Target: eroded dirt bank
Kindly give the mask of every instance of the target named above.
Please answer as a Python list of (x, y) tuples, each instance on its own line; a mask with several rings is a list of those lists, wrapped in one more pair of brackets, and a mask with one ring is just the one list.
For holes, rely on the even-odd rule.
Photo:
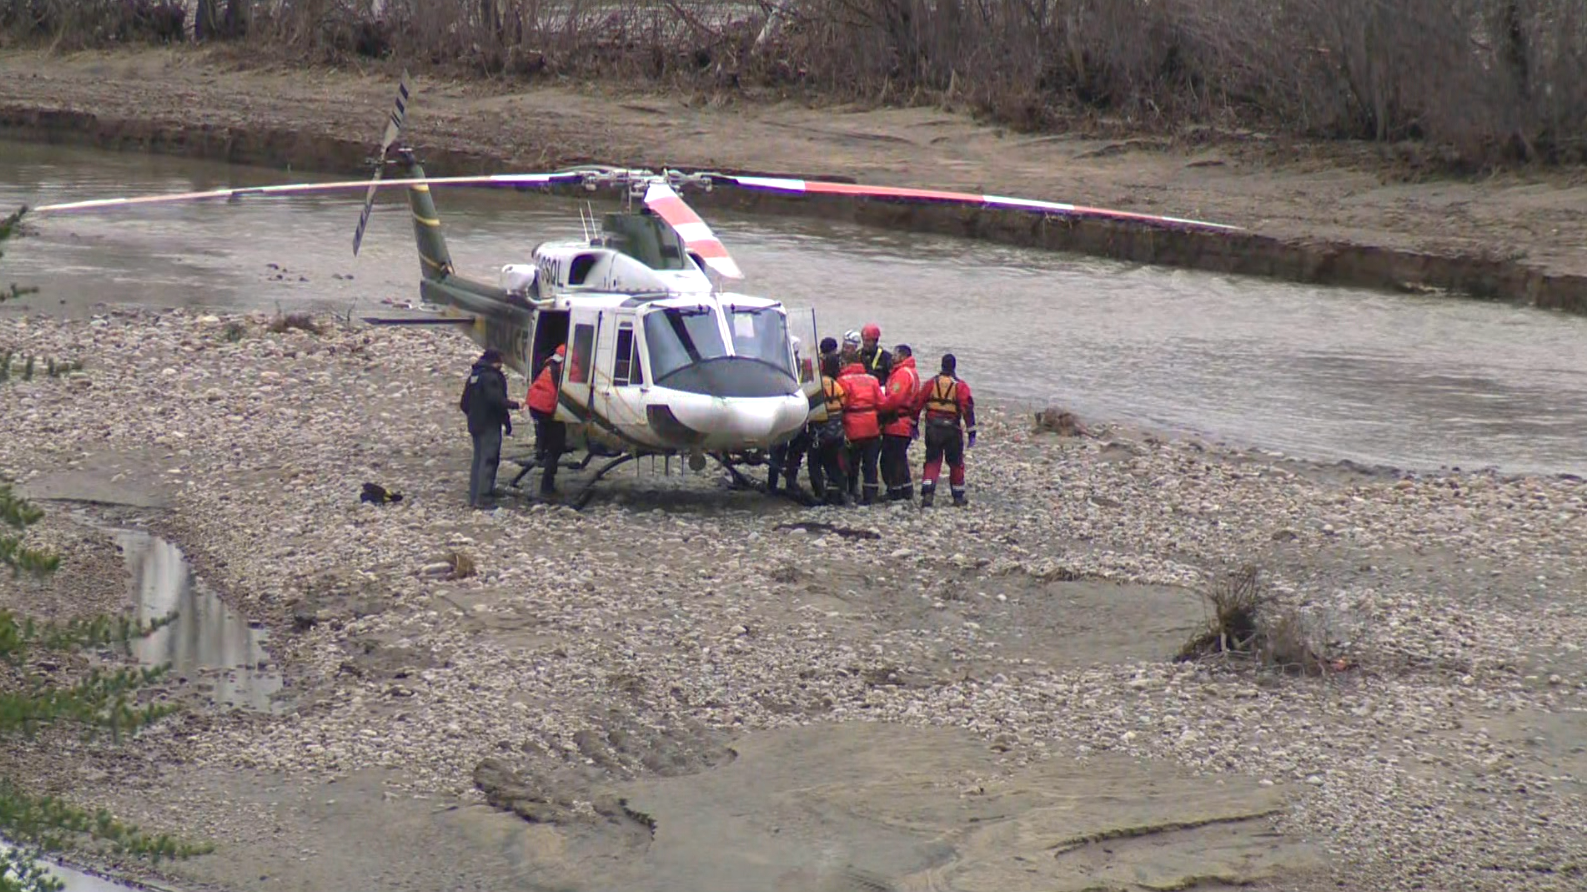
[[(1208, 888), (1247, 883), (1278, 890), (1577, 889), (1584, 861), (1583, 730), (1587, 492), (1576, 478), (1366, 474), (1129, 435), (1103, 426), (1093, 438), (1055, 438), (990, 407), (972, 460), (970, 508), (813, 510), (645, 465), (617, 475), (586, 513), (527, 501), (486, 515), (462, 507), (467, 448), (454, 404), (472, 346), (447, 332), (346, 329), (270, 332), (263, 319), (127, 310), (76, 323), (35, 317), (0, 322), (0, 349), (87, 360), (83, 374), (0, 386), (0, 471), (35, 496), (123, 503), (50, 502), (46, 542), (67, 552), (66, 573), (114, 574), (115, 549), (85, 524), (108, 512), (166, 534), (248, 619), (270, 630), (269, 655), (286, 675), (282, 713), (210, 711), (192, 678), (167, 690), (195, 707), (119, 748), (54, 738), (6, 752), (13, 774), (148, 825), (216, 840), (217, 855), (163, 869), (162, 877), (190, 889), (662, 889), (739, 890)], [(1345, 668), (1315, 679), (1256, 672), (1238, 663), (1178, 664), (1170, 659), (1204, 617), (1193, 591), (1223, 565), (1259, 563), (1277, 595)], [(114, 584), (76, 593), (68, 574), (44, 590), (2, 583), (30, 611), (55, 615), (114, 606)], [(365, 480), (404, 494), (397, 505), (360, 503)], [(466, 553), (476, 573), (451, 573), (447, 553)]]
[[(719, 193), (690, 200), (786, 212), (848, 215), (862, 220), (1216, 271), (1379, 288), (1442, 289), (1587, 313), (1587, 187), (1579, 170), (1500, 176), (1478, 181), (1397, 182), (1374, 148), (1290, 144), (1256, 135), (1172, 145), (1155, 140), (1097, 141), (1064, 136), (1025, 136), (978, 125), (965, 116), (931, 109), (879, 110), (811, 109), (796, 105), (710, 107), (682, 97), (626, 96), (584, 89), (419, 79), (409, 130), (437, 173), (551, 168), (579, 162), (708, 168), (854, 179), (892, 185), (947, 187), (1213, 220), (1247, 227), (1247, 233), (1219, 234), (1145, 227), (1085, 218), (1044, 223), (1020, 213)], [(147, 149), (296, 169), (359, 174), (393, 98), (393, 72), (360, 74), (322, 69), (245, 68), (202, 49), (133, 49), (61, 56), (13, 51), (0, 58), (0, 134), (111, 147)]]

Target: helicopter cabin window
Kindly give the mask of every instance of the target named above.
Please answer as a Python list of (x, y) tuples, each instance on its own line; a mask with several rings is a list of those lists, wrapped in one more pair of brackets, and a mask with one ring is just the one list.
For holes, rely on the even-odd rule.
[(569, 269), (568, 284), (574, 286), (586, 284), (589, 275), (598, 260), (598, 255), (590, 254), (580, 254), (574, 258)]
[(614, 354), (613, 386), (636, 386), (644, 383), (643, 374), (637, 343), (632, 325), (625, 323), (619, 327)]
[(589, 373), (594, 334), (594, 326), (589, 324), (580, 324), (575, 326), (567, 379), (571, 383), (588, 383)]
[(769, 307), (761, 308), (729, 307), (730, 329), (732, 334), (734, 352), (740, 356), (755, 359), (792, 374), (794, 370), (791, 365), (789, 336), (784, 316), (775, 309)]
[(729, 355), (719, 325), (719, 318), (713, 310), (706, 306), (652, 310), (644, 316), (645, 339), (649, 353), (652, 383), (661, 384), (667, 376), (689, 365)]

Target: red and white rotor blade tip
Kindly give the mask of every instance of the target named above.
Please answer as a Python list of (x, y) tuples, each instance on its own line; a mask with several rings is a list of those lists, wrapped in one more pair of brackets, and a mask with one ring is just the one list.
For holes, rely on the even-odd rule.
[(579, 174), (503, 174), (429, 178), (401, 178), (375, 181), (365, 180), (285, 184), (139, 196), (98, 199), (38, 206), (30, 209), (30, 213), (41, 213), (112, 208), (136, 205), (172, 203), (205, 200), (238, 198), (254, 195), (287, 195), (426, 185), (430, 186), (473, 185), (529, 186), (550, 184), (557, 181), (576, 182), (581, 178)]
[(729, 254), (725, 246), (692, 208), (668, 184), (657, 182), (649, 185), (644, 198), (645, 205), (664, 220), (676, 231), (688, 250), (698, 256), (713, 270), (725, 277), (735, 279), (743, 278), (742, 272)]
[(1129, 212), (1048, 201), (993, 195), (940, 190), (839, 183), (771, 177), (734, 176), (727, 178), (746, 188), (801, 194), (823, 194), (870, 198), (914, 199), (1007, 208), (1063, 215), (1093, 216), (1190, 226), (1237, 232), (1243, 227), (1191, 219)]

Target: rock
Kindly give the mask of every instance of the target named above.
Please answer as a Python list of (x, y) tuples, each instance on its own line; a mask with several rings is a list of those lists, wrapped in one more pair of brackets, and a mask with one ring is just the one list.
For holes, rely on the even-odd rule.
[(1050, 432), (1066, 437), (1088, 436), (1088, 432), (1075, 415), (1069, 411), (1057, 408), (1048, 408), (1035, 413), (1035, 429), (1037, 433)]

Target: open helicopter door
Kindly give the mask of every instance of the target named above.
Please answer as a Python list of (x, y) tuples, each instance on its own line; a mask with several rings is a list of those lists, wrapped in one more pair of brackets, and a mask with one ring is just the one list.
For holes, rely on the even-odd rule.
[[(573, 423), (589, 422), (593, 404), (593, 386), (595, 378), (595, 354), (602, 311), (595, 308), (574, 306), (570, 314), (570, 332), (566, 357), (566, 367), (561, 389), (558, 418)], [(575, 408), (570, 412), (569, 402)]]
[(820, 351), (814, 308), (789, 308), (785, 307), (788, 331), (791, 337), (799, 339), (795, 357), (800, 390), (809, 398), (823, 392), (819, 373)]

